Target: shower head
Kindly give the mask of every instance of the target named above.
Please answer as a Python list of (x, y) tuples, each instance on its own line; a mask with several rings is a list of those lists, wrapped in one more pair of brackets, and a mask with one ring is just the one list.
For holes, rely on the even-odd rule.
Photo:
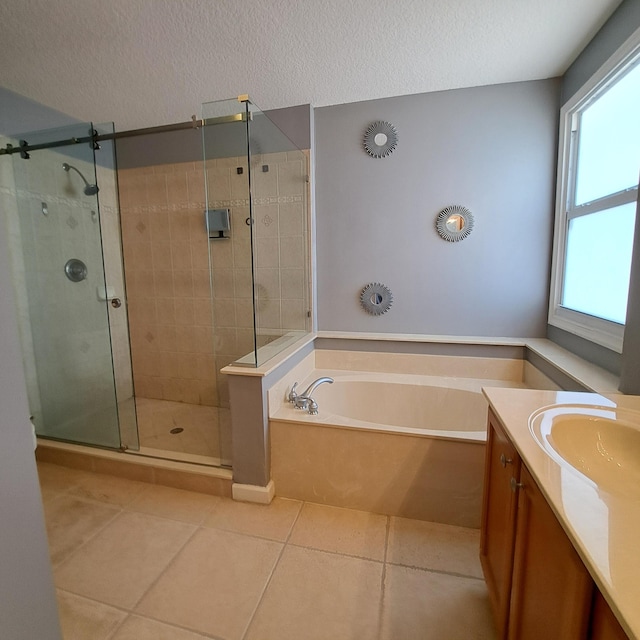
[(88, 196), (92, 196), (97, 194), (99, 190), (98, 184), (89, 184), (81, 172), (75, 167), (65, 162), (62, 165), (64, 171), (68, 172), (72, 169), (79, 174), (85, 184), (84, 194)]

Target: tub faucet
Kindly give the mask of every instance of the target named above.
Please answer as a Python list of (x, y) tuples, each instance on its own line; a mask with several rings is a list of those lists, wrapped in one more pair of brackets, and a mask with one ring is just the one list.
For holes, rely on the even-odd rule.
[(307, 389), (302, 394), (298, 394), (296, 390), (297, 386), (297, 381), (292, 387), (288, 395), (289, 402), (293, 404), (296, 409), (307, 410), (310, 415), (317, 415), (318, 411), (318, 406), (316, 401), (310, 396), (320, 384), (327, 383), (334, 383), (333, 379), (329, 377), (320, 377), (311, 383)]

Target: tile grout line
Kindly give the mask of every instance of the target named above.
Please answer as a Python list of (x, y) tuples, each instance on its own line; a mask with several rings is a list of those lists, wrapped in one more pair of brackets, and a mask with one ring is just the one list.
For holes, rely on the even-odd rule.
[(458, 578), (462, 578), (480, 581), (481, 582), (485, 582), (484, 578), (467, 574), (454, 572), (455, 571), (447, 571), (447, 570), (424, 567), (399, 563), (389, 563), (390, 565), (414, 570), (424, 572), (432, 573), (442, 575), (447, 575)]
[(302, 501), (297, 514), (283, 543), (282, 548), (266, 581), (257, 603), (252, 612), (245, 628), (240, 638), (241, 640), (245, 640), (257, 612), (264, 599), (267, 590), (270, 584), (284, 552), (287, 547), (294, 528), (300, 518), (305, 502)]
[[(80, 552), (84, 547), (101, 533), (119, 517), (124, 513), (124, 509), (121, 507), (117, 507), (118, 509), (108, 520), (69, 554), (69, 555), (54, 566), (54, 565), (50, 557), (50, 563), (54, 577), (57, 570), (58, 571)], [(97, 504), (108, 504), (103, 502)], [(108, 505), (112, 507), (116, 505)]]
[(312, 550), (312, 551), (345, 557), (354, 559), (361, 560), (378, 564), (384, 564), (384, 560), (377, 559), (366, 556), (351, 554), (338, 551), (333, 551), (329, 550), (302, 544), (290, 542), (289, 545), (296, 548)]
[(113, 638), (132, 615), (142, 619), (146, 619), (194, 633), (213, 640), (223, 640), (218, 636), (212, 635), (140, 613), (136, 613), (135, 609), (176, 561), (192, 539), (199, 531), (218, 530), (238, 535), (283, 544), (278, 554), (260, 595), (241, 636), (241, 640), (247, 638), (258, 611), (264, 600), (268, 589), (287, 546), (358, 559), (382, 564), (381, 589), (379, 597), (377, 639), (381, 640), (383, 632), (382, 626), (386, 576), (389, 565), (402, 567), (418, 571), (451, 576), (459, 578), (483, 581), (482, 577), (439, 569), (392, 562), (390, 544), (392, 521), (391, 516), (386, 516), (384, 552), (382, 560), (300, 545), (291, 541), (295, 529), (307, 502), (300, 500), (297, 512), (289, 528), (284, 540), (278, 540), (218, 527), (203, 526), (205, 519), (216, 512), (225, 498), (223, 497), (209, 508), (199, 523), (189, 522), (134, 510), (130, 507), (144, 494), (144, 490), (124, 505), (120, 505), (67, 493), (74, 488), (70, 487), (63, 493), (56, 492), (51, 498), (51, 502), (57, 501), (64, 495), (83, 502), (97, 504), (111, 508), (114, 512), (107, 522), (91, 535), (66, 558), (60, 562), (57, 568), (62, 567), (83, 548), (118, 518), (126, 513), (135, 513), (155, 519), (181, 523), (195, 528), (157, 577), (147, 588), (130, 609), (97, 600), (65, 588), (59, 590), (120, 611), (125, 614), (123, 620), (119, 622), (106, 638)]
[[(219, 504), (218, 500), (206, 510), (200, 521), (196, 522), (186, 520), (175, 517), (161, 515), (137, 509), (132, 506), (138, 498), (136, 498), (126, 506), (122, 508), (124, 512), (145, 515), (173, 522), (190, 525), (207, 529), (213, 528), (203, 525), (205, 519), (214, 513)], [(218, 496), (206, 494), (201, 494), (198, 492), (188, 492), (213, 498), (222, 498), (222, 496)], [(164, 488), (168, 488), (172, 489), (172, 487), (165, 487), (162, 485), (150, 485)], [(179, 491), (186, 491), (179, 489), (175, 489)]]
[(387, 516), (385, 536), (385, 543), (384, 554), (381, 578), (381, 587), (378, 610), (378, 639), (381, 640), (382, 636), (383, 608), (384, 604), (385, 588), (386, 577), (387, 561), (389, 547), (391, 523), (391, 517)]
[[(142, 600), (158, 582), (175, 562), (186, 546), (193, 538), (202, 527), (201, 526), (185, 523), (181, 523), (187, 526), (193, 526), (194, 528), (193, 532), (187, 538), (164, 568), (159, 574), (144, 591), (140, 597), (135, 601), (130, 610), (133, 613)], [(156, 516), (148, 516), (151, 517), (158, 517)]]
[(104, 639), (105, 640), (111, 640), (128, 619), (131, 615), (131, 612), (118, 606), (113, 605), (105, 603), (99, 600), (85, 596), (82, 596), (66, 590), (60, 589), (60, 591), (64, 591), (73, 595), (83, 598), (101, 605), (111, 607), (125, 614), (123, 619), (118, 623)]
[(104, 640), (111, 640), (125, 623), (129, 618), (131, 614), (128, 611), (122, 621), (115, 626), (110, 633), (106, 636)]
[(56, 591), (67, 593), (80, 598), (108, 607), (115, 609), (119, 611), (128, 615), (132, 612), (124, 607), (99, 600), (94, 597), (74, 592), (68, 588), (56, 587)]
[(133, 616), (159, 623), (173, 629), (174, 628), (182, 630), (209, 640), (228, 640), (223, 637), (211, 634), (210, 633), (192, 629), (175, 623), (169, 623), (165, 621), (149, 615), (144, 615), (137, 613), (134, 611), (127, 611), (127, 615), (123, 621), (119, 624), (110, 636), (104, 639), (109, 640), (114, 637), (117, 632), (121, 629), (129, 618)]
[[(174, 556), (167, 565), (133, 605), (130, 609), (123, 606), (117, 605), (90, 597), (85, 594), (76, 592), (69, 588), (56, 587), (54, 579), (54, 587), (58, 590), (65, 591), (74, 595), (94, 601), (104, 605), (124, 611), (130, 614), (139, 615), (135, 613), (135, 608), (150, 590), (164, 574), (173, 563), (189, 541), (194, 537), (197, 532), (201, 527), (192, 523), (179, 522), (184, 525), (194, 527), (194, 530), (184, 543), (176, 552)], [(98, 531), (78, 547), (71, 555), (56, 566), (56, 570), (65, 564), (81, 550), (87, 544), (103, 531), (107, 526), (111, 524), (120, 516), (124, 514), (129, 514), (140, 515), (161, 520), (169, 520), (158, 516), (136, 512), (130, 512), (120, 506), (120, 511), (115, 515)], [(159, 622), (167, 623), (158, 619)]]

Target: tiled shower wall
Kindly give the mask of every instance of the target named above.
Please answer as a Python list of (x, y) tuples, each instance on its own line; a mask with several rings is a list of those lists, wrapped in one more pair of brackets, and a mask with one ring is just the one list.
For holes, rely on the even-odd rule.
[(252, 196), (255, 204), (256, 248), (257, 320), (259, 339), (273, 339), (291, 331), (309, 331), (309, 302), (306, 294), (309, 274), (307, 266), (307, 244), (308, 158), (304, 153), (296, 151), (287, 153), (265, 154), (253, 158), (254, 168), (252, 175)]
[[(228, 407), (228, 386), (219, 369), (253, 350), (253, 315), (248, 187), (246, 158), (232, 157), (206, 160), (209, 208), (230, 208), (231, 228), (228, 239), (208, 239), (205, 224), (205, 179), (203, 162), (170, 164), (122, 170), (118, 173), (134, 376), (137, 396)], [(307, 325), (307, 282), (306, 155), (299, 152), (254, 156), (252, 169), (256, 232), (256, 271), (258, 294), (258, 327), (266, 342), (291, 330), (304, 330)]]
[(122, 227), (122, 236), (129, 314), (134, 383), (137, 396), (216, 406), (218, 400), (215, 377), (208, 249), (203, 215), (204, 205), (204, 174), (199, 163), (184, 163), (118, 171)]

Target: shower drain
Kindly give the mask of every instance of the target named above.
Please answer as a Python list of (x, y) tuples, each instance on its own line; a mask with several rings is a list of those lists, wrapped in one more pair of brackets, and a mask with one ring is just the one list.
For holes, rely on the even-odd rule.
[(171, 434), (178, 434), (183, 432), (184, 430), (183, 428), (179, 427), (174, 427), (176, 428), (172, 428), (170, 431)]

